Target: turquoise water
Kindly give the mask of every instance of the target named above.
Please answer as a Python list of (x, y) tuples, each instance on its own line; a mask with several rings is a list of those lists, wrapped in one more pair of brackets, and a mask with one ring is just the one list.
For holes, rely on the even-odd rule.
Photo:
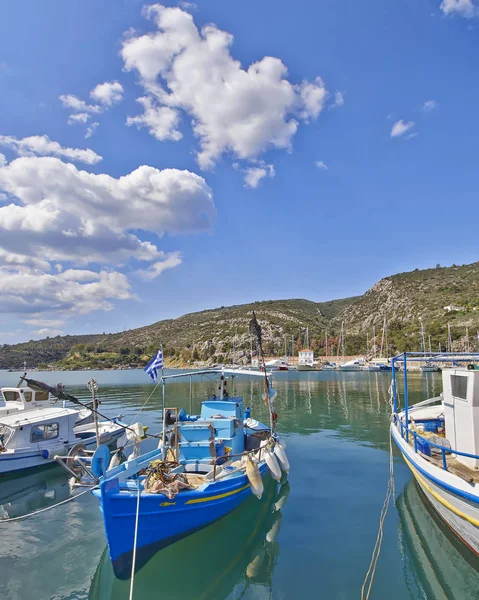
[[(378, 373), (297, 372), (276, 375), (278, 427), (286, 440), (291, 469), (289, 487), (283, 488), (280, 501), (273, 486), (268, 486), (261, 502), (252, 497), (229, 516), (210, 527), (158, 553), (136, 576), (134, 598), (143, 599), (289, 599), (317, 597), (328, 599), (358, 598), (377, 534), (379, 514), (385, 495), (389, 470), (388, 403), (389, 374)], [(0, 525), (0, 598), (11, 600), (127, 600), (130, 583), (114, 579), (107, 554), (101, 516), (95, 499), (89, 495), (28, 520)], [(478, 561), (460, 546), (427, 506), (401, 457), (395, 450), (396, 504), (391, 506), (385, 523), (384, 540), (371, 599), (459, 599), (479, 598)], [(102, 410), (111, 416), (121, 413), (130, 422), (153, 389), (141, 371), (34, 374), (52, 384), (63, 382), (71, 392), (87, 398), (86, 381), (94, 375), (100, 386)], [(67, 478), (57, 467), (0, 483), (0, 516), (17, 516), (51, 505), (69, 496)], [(438, 394), (441, 388), (438, 374), (410, 376), (411, 401)], [(267, 416), (261, 399), (261, 381), (237, 380), (235, 385), (261, 421)], [(153, 432), (160, 430), (160, 394), (153, 395), (139, 418)], [(168, 405), (183, 405), (189, 410), (189, 383), (176, 383), (168, 385)], [(192, 383), (193, 411), (197, 411), (206, 394), (214, 389), (214, 381), (206, 379)], [(0, 373), (2, 385), (16, 385), (19, 373)]]

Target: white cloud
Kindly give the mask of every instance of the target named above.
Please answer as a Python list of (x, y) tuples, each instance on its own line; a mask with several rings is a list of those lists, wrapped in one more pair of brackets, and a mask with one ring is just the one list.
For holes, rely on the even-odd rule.
[(270, 177), (274, 177), (275, 171), (273, 165), (262, 164), (261, 166), (257, 167), (250, 167), (244, 170), (245, 174), (244, 180), (245, 182), (245, 187), (252, 188), (257, 188), (261, 180), (267, 176)]
[(88, 126), (86, 131), (85, 136), (86, 139), (92, 136), (96, 130), (98, 128), (99, 124), (98, 122), (94, 122)]
[(65, 332), (63, 330), (51, 328), (43, 328), (32, 332), (32, 333), (43, 337), (54, 337), (60, 335), (64, 335)]
[(444, 14), (449, 15), (455, 13), (467, 18), (471, 18), (479, 15), (479, 8), (477, 4), (472, 0), (443, 0), (440, 7)]
[(102, 107), (98, 105), (92, 105), (88, 104), (84, 101), (73, 95), (69, 94), (65, 95), (61, 95), (59, 98), (65, 108), (68, 108), (78, 113), (98, 113), (102, 112)]
[[(89, 104), (76, 96), (71, 94), (64, 94), (59, 97), (64, 107), (72, 111), (68, 117), (68, 124), (85, 123), (94, 115), (103, 113), (108, 110), (115, 104), (119, 103), (123, 98), (123, 87), (117, 80), (96, 85), (90, 92), (90, 97), (97, 103), (93, 104)], [(86, 137), (90, 137), (98, 125), (98, 123), (93, 123), (87, 130)]]
[(133, 117), (128, 117), (126, 122), (128, 126), (135, 125), (139, 128), (146, 127), (151, 135), (157, 139), (163, 141), (168, 139), (176, 141), (182, 138), (181, 132), (177, 129), (179, 121), (179, 114), (177, 110), (166, 106), (158, 106), (151, 97), (141, 97), (136, 100), (145, 107), (143, 114)]
[(158, 249), (150, 242), (142, 242), (132, 230), (145, 230), (161, 235), (166, 231), (171, 235), (209, 230), (215, 216), (212, 194), (204, 179), (193, 173), (174, 169), (160, 170), (144, 165), (131, 173), (117, 179), (106, 174), (97, 175), (78, 170), (74, 165), (63, 163), (58, 158), (18, 158), (0, 169), (0, 189), (17, 198), (19, 202), (0, 207), (0, 249), (27, 257), (48, 256), (49, 262), (69, 260), (81, 265), (91, 262), (122, 264), (130, 258), (152, 261), (158, 258)]
[(148, 269), (140, 270), (137, 273), (142, 279), (147, 280), (151, 280), (157, 277), (166, 270), (173, 268), (182, 264), (182, 260), (181, 253), (177, 252), (167, 253), (169, 254), (162, 253), (163, 257), (162, 260), (154, 262)]
[(157, 116), (160, 125), (155, 126), (156, 120), (151, 113), (143, 117), (130, 117), (129, 124), (145, 125), (159, 139), (179, 139), (177, 111), (181, 110), (190, 117), (194, 133), (199, 141), (198, 162), (202, 168), (212, 168), (222, 155), (229, 152), (236, 158), (253, 160), (270, 147), (289, 149), (298, 126), (298, 119), (308, 120), (317, 118), (324, 105), (326, 90), (321, 79), (294, 85), (288, 79), (286, 66), (277, 58), (265, 57), (245, 69), (230, 54), (233, 36), (210, 24), (198, 30), (190, 14), (178, 8), (167, 8), (158, 4), (145, 8), (145, 15), (154, 21), (159, 30), (140, 36), (134, 35), (123, 41), (121, 53), (126, 71), (137, 71), (149, 102), (143, 101), (145, 112), (167, 106), (171, 111)]
[(36, 314), (44, 312), (66, 312), (71, 311), (78, 315), (101, 309), (110, 311), (113, 307), (111, 300), (122, 300), (134, 297), (126, 276), (118, 272), (112, 272), (100, 271), (98, 281), (85, 283), (63, 279), (56, 274), (52, 274), (39, 272), (29, 273), (18, 271), (13, 272), (2, 267), (0, 270), (3, 284), (0, 288), (0, 312), (9, 313)]
[(425, 102), (424, 103), (421, 108), (424, 112), (429, 112), (433, 110), (438, 107), (438, 105), (437, 101), (433, 100), (429, 100)]
[(322, 161), (316, 161), (315, 164), (316, 167), (322, 170), (328, 170), (328, 166)]
[(343, 93), (340, 91), (336, 91), (334, 97), (334, 101), (330, 108), (334, 108), (343, 106), (345, 102)]
[(394, 124), (391, 131), (391, 137), (396, 137), (401, 136), (403, 135), (413, 127), (414, 127), (414, 122), (410, 121), (408, 122), (402, 121), (404, 120), (400, 120), (395, 123)]
[(6, 158), (4, 154), (0, 153), (0, 167), (4, 166), (7, 163)]
[[(0, 136), (0, 146), (6, 146), (20, 156), (55, 156), (64, 158), (89, 164), (95, 164), (101, 161), (103, 158), (90, 149), (78, 149), (63, 147), (57, 142), (50, 140), (47, 135), (31, 136), (21, 139), (10, 136)], [(2, 165), (0, 160), (0, 167)]]
[(105, 82), (102, 84), (98, 84), (90, 93), (90, 97), (95, 101), (106, 106), (110, 107), (114, 104), (121, 102), (123, 98), (123, 87), (117, 80), (112, 82)]
[(68, 124), (82, 123), (86, 123), (91, 117), (91, 114), (85, 113), (79, 113), (77, 114), (73, 114), (68, 117)]
[(65, 321), (62, 319), (58, 319), (36, 318), (30, 318), (22, 321), (27, 324), (39, 327), (55, 327), (57, 328), (63, 325)]
[[(10, 204), (0, 205), (0, 256), (1, 268), (0, 311), (20, 313), (45, 313), (53, 310), (81, 312), (112, 308), (111, 300), (132, 298), (127, 276), (107, 266), (124, 266), (132, 259), (152, 264), (149, 268), (141, 269), (145, 278), (152, 278), (181, 262), (179, 253), (164, 254), (154, 243), (140, 239), (138, 231), (150, 232), (159, 237), (166, 233), (175, 235), (209, 230), (216, 216), (211, 191), (202, 177), (190, 172), (173, 169), (160, 170), (145, 165), (122, 177), (115, 178), (105, 174), (92, 174), (52, 157), (22, 157), (0, 168), (0, 189), (8, 194)], [(85, 268), (90, 264), (102, 264), (101, 272)], [(71, 268), (63, 271), (62, 262), (67, 262)]]

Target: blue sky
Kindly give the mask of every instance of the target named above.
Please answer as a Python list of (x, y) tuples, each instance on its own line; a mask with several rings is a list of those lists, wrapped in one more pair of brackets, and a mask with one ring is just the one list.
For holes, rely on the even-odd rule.
[(404, 270), (477, 261), (479, 98), (479, 9), (476, 0), (416, 0), (359, 2), (323, 0), (295, 5), (285, 1), (227, 2), (220, 0), (150, 6), (136, 0), (29, 1), (0, 3), (0, 221), (0, 344), (60, 333), (93, 333), (128, 329), (197, 310), (264, 299), (302, 297), (318, 301), (360, 294), (382, 277)]

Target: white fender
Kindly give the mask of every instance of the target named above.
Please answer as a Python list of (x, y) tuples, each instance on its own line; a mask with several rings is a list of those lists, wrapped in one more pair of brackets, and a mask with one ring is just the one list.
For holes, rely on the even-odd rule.
[(259, 500), (262, 496), (264, 489), (263, 483), (259, 469), (257, 463), (252, 461), (248, 456), (246, 463), (246, 474), (249, 481), (252, 492)]
[(109, 464), (108, 469), (111, 469), (119, 465), (120, 463), (120, 458), (121, 452), (114, 452), (112, 456)]
[(284, 473), (288, 474), (290, 470), (290, 465), (284, 448), (278, 441), (274, 447), (274, 453), (279, 462), (281, 469)]
[(272, 476), (276, 481), (280, 480), (282, 475), (280, 466), (274, 454), (268, 449), (263, 449), (263, 457), (270, 471)]

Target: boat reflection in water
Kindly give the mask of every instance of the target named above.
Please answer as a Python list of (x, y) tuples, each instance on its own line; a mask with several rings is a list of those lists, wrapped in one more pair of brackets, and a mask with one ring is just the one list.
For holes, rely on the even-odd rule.
[(400, 519), (399, 544), (403, 555), (405, 578), (412, 598), (426, 598), (430, 600), (475, 599), (479, 598), (479, 558), (464, 546), (436, 514), (414, 480), (410, 480), (397, 502)]
[[(134, 596), (138, 598), (150, 598), (153, 592), (163, 598), (199, 599), (206, 598), (210, 600), (227, 598), (232, 592), (234, 597), (242, 595), (255, 585), (269, 590), (279, 551), (277, 539), (281, 523), (281, 512), (286, 502), (290, 489), (288, 481), (279, 485), (269, 477), (265, 481), (264, 493), (260, 501), (252, 495), (230, 514), (209, 527), (170, 546), (158, 553), (136, 574), (134, 584)], [(90, 586), (89, 600), (119, 600), (129, 598), (130, 582), (115, 578), (106, 548)]]
[(48, 473), (44, 470), (3, 480), (0, 486), (0, 519), (13, 518), (21, 516), (60, 502), (70, 497), (70, 487), (64, 473), (60, 470), (48, 469)]

